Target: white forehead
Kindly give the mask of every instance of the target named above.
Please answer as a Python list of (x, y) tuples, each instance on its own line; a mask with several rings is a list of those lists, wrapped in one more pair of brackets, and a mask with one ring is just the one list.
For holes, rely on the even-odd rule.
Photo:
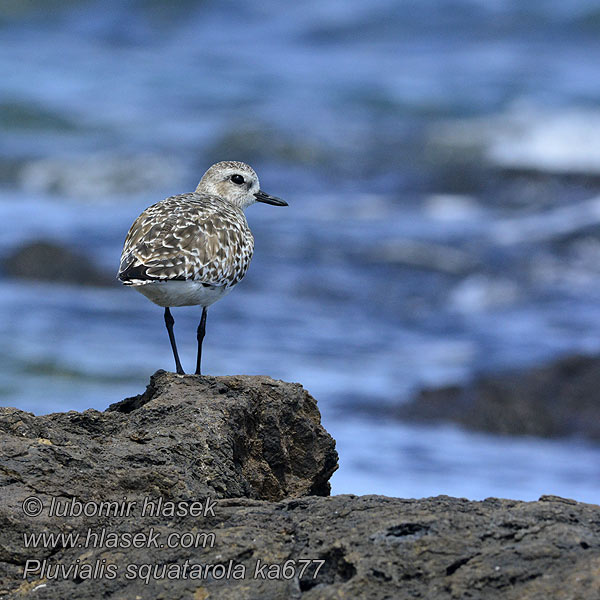
[(213, 165), (208, 169), (203, 178), (225, 179), (236, 173), (258, 181), (257, 175), (251, 167), (245, 163), (236, 161), (223, 161)]

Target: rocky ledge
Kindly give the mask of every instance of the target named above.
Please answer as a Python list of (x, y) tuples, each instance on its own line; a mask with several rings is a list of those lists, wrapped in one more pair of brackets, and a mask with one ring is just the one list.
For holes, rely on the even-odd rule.
[(338, 464), (333, 440), (322, 427), (315, 400), (300, 386), (261, 377), (196, 377), (157, 372), (144, 394), (111, 406), (105, 413), (91, 410), (39, 416), (9, 408), (0, 409), (1, 462), (0, 467), (0, 597), (5, 598), (68, 599), (83, 598), (238, 599), (475, 598), (597, 598), (600, 587), (600, 507), (549, 496), (532, 503), (494, 499), (478, 502), (446, 497), (413, 500), (371, 496), (329, 496), (328, 480)]
[(410, 403), (398, 406), (393, 415), (403, 420), (422, 422), (455, 422), (466, 428), (493, 433), (516, 435), (531, 435), (554, 438), (559, 437), (578, 437), (600, 442), (600, 405), (597, 394), (600, 389), (600, 357), (574, 355), (528, 369), (483, 376), (465, 385), (453, 385), (422, 390)]

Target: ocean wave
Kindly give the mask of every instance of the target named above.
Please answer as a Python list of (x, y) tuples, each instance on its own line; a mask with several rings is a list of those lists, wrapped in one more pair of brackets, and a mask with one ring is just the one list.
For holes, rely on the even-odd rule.
[(530, 171), (543, 173), (600, 176), (600, 110), (573, 108), (558, 110), (543, 109), (530, 106), (515, 106), (504, 113), (483, 117), (445, 121), (432, 127), (429, 135), (431, 143), (439, 149), (453, 149), (455, 154), (471, 156), (474, 161), (481, 157), (491, 166), (510, 171)]
[(141, 193), (175, 186), (176, 182), (182, 178), (183, 170), (182, 164), (170, 157), (150, 154), (142, 154), (123, 156), (107, 154), (95, 154), (84, 156), (49, 157), (29, 160), (21, 167), (18, 177), (20, 185), (28, 192), (60, 195), (81, 200), (96, 200), (103, 197)]

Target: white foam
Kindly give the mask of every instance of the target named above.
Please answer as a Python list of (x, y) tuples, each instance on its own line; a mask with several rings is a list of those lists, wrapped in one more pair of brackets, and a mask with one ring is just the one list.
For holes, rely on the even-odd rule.
[(453, 194), (433, 194), (425, 198), (424, 209), (425, 215), (436, 220), (449, 221), (455, 221), (468, 220), (479, 217), (482, 213), (482, 209), (475, 198), (467, 195)]
[(495, 278), (481, 274), (475, 274), (464, 279), (450, 292), (449, 303), (452, 308), (458, 312), (470, 314), (509, 305), (515, 302), (519, 296), (518, 287), (516, 283), (506, 279)]
[(183, 168), (179, 163), (168, 157), (155, 155), (117, 156), (106, 154), (95, 154), (84, 156), (69, 156), (34, 159), (24, 165), (18, 174), (20, 183), (26, 191), (37, 193), (52, 193), (82, 200), (91, 199), (96, 200), (103, 197), (144, 192), (170, 186), (182, 176)]
[(577, 108), (558, 110), (545, 109), (517, 103), (505, 113), (484, 117), (449, 121), (436, 125), (430, 134), (433, 143), (446, 148), (482, 155), (492, 165), (507, 169), (528, 170), (551, 173), (600, 175), (600, 110)]

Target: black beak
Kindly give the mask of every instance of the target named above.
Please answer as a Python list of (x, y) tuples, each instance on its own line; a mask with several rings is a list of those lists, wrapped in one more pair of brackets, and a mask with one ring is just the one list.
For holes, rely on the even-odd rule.
[(261, 190), (254, 194), (255, 198), (256, 198), (257, 202), (260, 202), (276, 206), (288, 206), (288, 203), (281, 199), (267, 194)]

